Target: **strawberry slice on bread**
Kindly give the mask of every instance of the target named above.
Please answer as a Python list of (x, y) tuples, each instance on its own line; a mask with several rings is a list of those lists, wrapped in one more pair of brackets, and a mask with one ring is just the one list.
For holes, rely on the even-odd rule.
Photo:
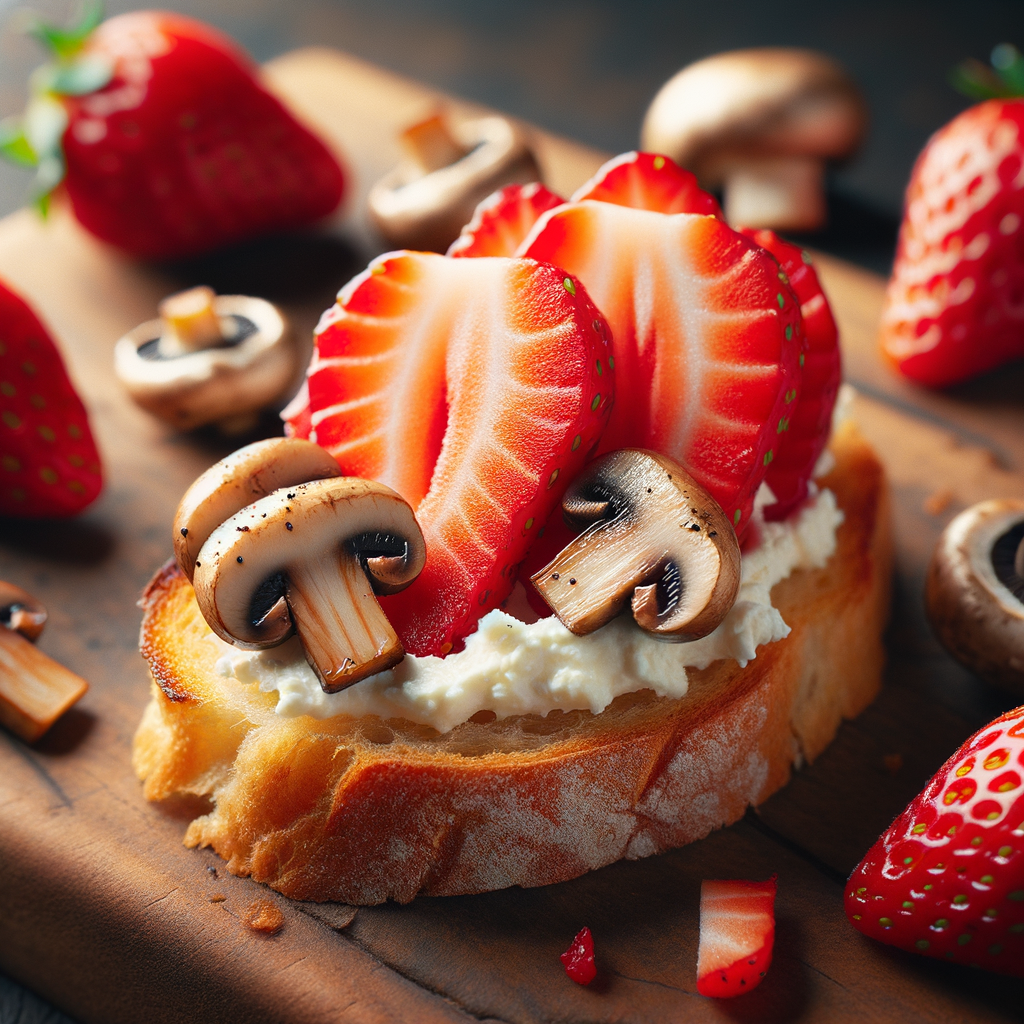
[(720, 504), (741, 535), (749, 519), (755, 495), (775, 455), (781, 423), (792, 414), (799, 392), (799, 359), (803, 345), (800, 307), (774, 257), (715, 217), (683, 213), (667, 214), (588, 199), (564, 205), (543, 215), (521, 247), (520, 254), (558, 266), (580, 279), (607, 319), (612, 332), (619, 399), (601, 443), (602, 452), (630, 446), (653, 449), (683, 464)]
[(736, 880), (706, 880), (702, 882), (700, 905), (700, 931), (697, 972), (697, 989), (702, 995), (720, 998), (729, 998), (743, 994), (759, 985), (771, 964), (775, 931), (774, 908), (777, 885), (775, 875), (763, 882)]
[(308, 378), (309, 406), (295, 411), (296, 424), (308, 417), (309, 436), (335, 455), (344, 473), (381, 481), (398, 491), (415, 509), (427, 546), (426, 566), (407, 591), (380, 600), (408, 653), (442, 655), (458, 647), (482, 615), (500, 604), (511, 591), (520, 562), (570, 480), (596, 445), (610, 413), (614, 391), (609, 329), (579, 281), (557, 268), (524, 259), (488, 258), (455, 260), (429, 253), (387, 253), (346, 286), (319, 325)]

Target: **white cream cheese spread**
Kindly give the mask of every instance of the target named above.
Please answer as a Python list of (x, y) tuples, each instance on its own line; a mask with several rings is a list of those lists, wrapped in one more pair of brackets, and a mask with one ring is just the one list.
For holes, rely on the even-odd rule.
[[(210, 635), (220, 652), (218, 673), (278, 694), (276, 713), (288, 717), (308, 715), (318, 718), (375, 715), (383, 719), (399, 717), (446, 732), (481, 711), (492, 711), (498, 718), (529, 713), (543, 715), (555, 709), (601, 711), (621, 694), (649, 688), (660, 696), (679, 698), (688, 691), (687, 668), (703, 668), (720, 659), (733, 659), (743, 666), (755, 657), (758, 646), (784, 638), (791, 631), (771, 602), (771, 588), (796, 570), (823, 567), (836, 549), (836, 531), (844, 516), (830, 490), (814, 491), (810, 500), (783, 523), (765, 523), (760, 510), (774, 499), (766, 486), (759, 492), (751, 527), (759, 540), (743, 553), (741, 583), (736, 602), (716, 631), (697, 641), (677, 644), (656, 640), (641, 631), (627, 612), (588, 636), (575, 637), (555, 617), (529, 622), (498, 609), (481, 618), (477, 631), (467, 638), (464, 651), (443, 658), (407, 656), (399, 665), (335, 694), (324, 694), (296, 639), (269, 651), (241, 651)], [(505, 607), (527, 607), (515, 594)]]

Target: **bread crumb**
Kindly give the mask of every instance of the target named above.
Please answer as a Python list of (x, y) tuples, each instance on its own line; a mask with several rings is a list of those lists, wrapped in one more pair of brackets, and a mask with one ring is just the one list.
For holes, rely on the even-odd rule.
[(261, 899), (253, 902), (244, 913), (241, 920), (251, 930), (269, 935), (273, 935), (280, 931), (284, 924), (284, 915), (277, 905), (269, 900)]
[(891, 775), (895, 775), (903, 768), (903, 759), (902, 755), (898, 753), (884, 755), (882, 759), (885, 768)]
[(213, 893), (209, 898), (209, 902), (214, 903), (220, 903), (225, 902), (227, 898), (225, 894), (219, 893)]
[(947, 488), (941, 488), (933, 493), (924, 500), (923, 505), (923, 509), (926, 513), (936, 516), (941, 514), (947, 509), (954, 499), (954, 495), (951, 489)]

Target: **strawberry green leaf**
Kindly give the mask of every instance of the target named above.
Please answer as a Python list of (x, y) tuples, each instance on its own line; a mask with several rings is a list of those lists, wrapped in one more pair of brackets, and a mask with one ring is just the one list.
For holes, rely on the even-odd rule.
[(1011, 43), (1003, 43), (994, 48), (991, 55), (992, 68), (973, 58), (969, 58), (954, 68), (950, 75), (950, 82), (956, 90), (973, 99), (1010, 98), (1024, 95), (1024, 57)]
[(993, 49), (990, 60), (998, 75), (1012, 95), (1017, 96), (1024, 95), (1024, 57), (1014, 45), (1009, 43), (1003, 43), (998, 45)]
[(0, 156), (19, 166), (28, 167), (35, 167), (38, 163), (38, 157), (25, 136), (20, 119), (10, 118), (0, 122)]
[(110, 82), (114, 73), (114, 64), (107, 56), (98, 54), (82, 54), (67, 62), (44, 66), (39, 69), (38, 90), (49, 92), (59, 95), (75, 96), (86, 95), (102, 88)]
[(88, 37), (103, 19), (104, 11), (101, 0), (88, 0), (83, 6), (77, 22), (68, 28), (60, 28), (33, 17), (26, 28), (26, 32), (34, 37), (48, 49), (61, 61), (70, 59), (82, 48)]

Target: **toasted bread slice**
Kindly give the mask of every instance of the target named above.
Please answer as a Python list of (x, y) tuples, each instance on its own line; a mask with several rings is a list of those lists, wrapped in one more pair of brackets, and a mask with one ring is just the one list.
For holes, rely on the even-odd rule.
[(745, 669), (725, 660), (690, 674), (690, 690), (683, 699), (658, 698), (650, 690), (624, 695), (599, 715), (581, 710), (466, 723), (443, 735), (402, 720), (283, 718), (274, 712), (276, 697), (215, 673), (216, 651), (187, 581), (173, 565), (162, 568), (145, 592), (141, 645), (154, 679), (153, 695), (135, 739), (134, 764), (152, 801), (183, 793), (209, 796), (214, 809), (188, 826), (186, 845), (214, 847), (235, 874), (249, 875), (294, 898), (359, 904), (553, 883), (621, 859), (644, 857), (694, 840), (736, 820), (787, 782), (794, 764), (813, 760), (831, 740), (842, 718), (859, 714), (879, 689), (883, 658), (881, 635), (888, 612), (891, 560), (889, 500), (881, 464), (851, 422), (832, 438), (835, 469), (819, 483), (833, 490), (845, 515), (836, 552), (823, 570), (796, 572), (773, 589), (773, 600), (793, 632), (783, 641), (763, 646)]

